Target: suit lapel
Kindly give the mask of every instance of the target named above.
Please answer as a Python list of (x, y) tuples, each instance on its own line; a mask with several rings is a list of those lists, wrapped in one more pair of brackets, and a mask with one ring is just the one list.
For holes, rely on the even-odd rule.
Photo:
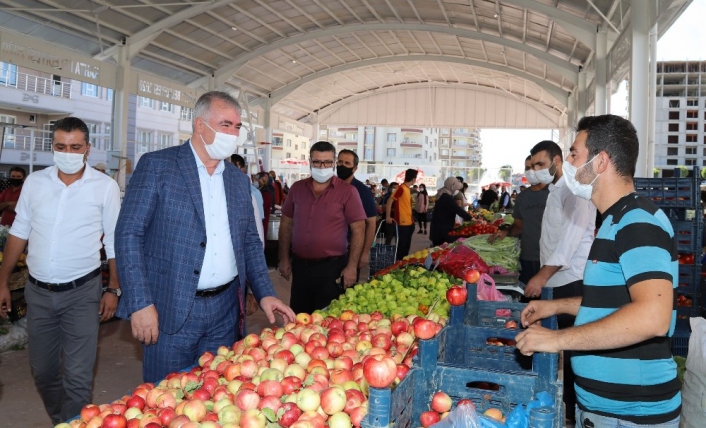
[(184, 178), (184, 182), (188, 190), (197, 213), (204, 228), (205, 228), (205, 219), (202, 193), (195, 159), (189, 140), (180, 147), (178, 158), (178, 163), (179, 169)]
[(229, 168), (230, 165), (226, 163), (223, 174), (224, 187), (227, 205), (228, 217), (232, 240), (235, 243), (237, 228), (236, 230), (237, 222), (236, 223), (237, 216), (237, 203), (236, 199), (237, 191), (237, 183), (235, 174), (240, 172), (235, 169), (235, 167)]

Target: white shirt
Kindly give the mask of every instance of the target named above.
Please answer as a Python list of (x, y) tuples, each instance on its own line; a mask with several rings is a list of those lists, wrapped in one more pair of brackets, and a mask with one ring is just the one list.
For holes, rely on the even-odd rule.
[(233, 280), (238, 274), (230, 231), (227, 208), (227, 204), (223, 179), (223, 173), (225, 166), (221, 159), (218, 164), (213, 174), (209, 175), (205, 166), (195, 151), (192, 145), (190, 145), (196, 161), (203, 202), (206, 232), (207, 236), (205, 254), (197, 288), (200, 290), (214, 288), (225, 284)]
[(549, 184), (549, 193), (542, 221), (542, 228), (540, 242), (540, 262), (542, 266), (558, 266), (561, 268), (547, 282), (546, 287), (557, 287), (565, 285), (583, 278), (583, 272), (594, 237), (596, 209), (592, 202), (575, 196), (566, 186), (563, 175), (556, 184)]
[(27, 263), (30, 274), (40, 281), (51, 283), (65, 283), (84, 276), (100, 266), (101, 235), (108, 259), (115, 259), (114, 244), (114, 232), (120, 209), (120, 192), (118, 184), (107, 175), (86, 166), (81, 178), (67, 187), (59, 178), (57, 166), (53, 166), (30, 174), (25, 181), (16, 209), (17, 216), (9, 233), (28, 242), (28, 252)]
[(252, 193), (251, 197), (253, 208), (257, 232), (260, 239), (264, 248), (265, 242), (265, 238), (263, 224), (262, 220), (257, 220), (264, 218), (264, 215), (260, 213), (261, 209), (258, 202)]

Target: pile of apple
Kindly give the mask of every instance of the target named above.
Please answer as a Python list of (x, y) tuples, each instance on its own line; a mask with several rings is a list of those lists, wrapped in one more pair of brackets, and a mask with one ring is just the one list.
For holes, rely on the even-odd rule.
[(430, 311), (437, 317), (433, 318), (438, 321), (439, 317), (449, 317), (450, 303), (445, 298), (445, 293), (453, 284), (461, 282), (447, 274), (437, 271), (429, 271), (422, 267), (407, 266), (376, 277), (365, 284), (359, 284), (349, 288), (337, 299), (331, 302), (325, 311), (320, 311), (324, 315), (338, 316), (347, 309), (359, 314), (379, 312), (387, 317), (391, 317), (395, 314), (406, 315), (428, 316)]
[[(437, 391), (432, 397), (430, 405), (430, 410), (421, 413), (420, 420), (422, 427), (427, 428), (437, 423), (441, 420), (447, 417), (453, 406), (453, 402), (450, 396), (442, 391)], [(499, 409), (492, 407), (486, 410), (483, 414), (491, 418), (504, 423), (505, 421), (503, 414)], [(456, 407), (469, 406), (474, 412), (476, 407), (472, 400), (466, 398), (458, 401)]]
[(296, 428), (344, 428), (359, 427), (367, 412), (369, 387), (384, 388), (394, 386), (404, 378), (412, 365), (412, 358), (416, 353), (416, 338), (427, 339), (435, 336), (442, 328), (444, 321), (437, 322), (416, 316), (384, 318), (381, 313), (359, 314), (346, 310), (337, 318), (317, 314), (298, 314), (295, 322), (276, 329), (265, 328), (260, 335), (250, 334), (230, 348), (223, 346), (214, 354), (207, 352), (200, 357), (197, 366), (187, 372), (170, 374), (157, 385), (147, 383), (139, 385), (130, 396), (125, 396), (111, 404), (84, 406), (80, 418), (65, 424), (60, 424), (55, 428), (237, 428), (291, 427)]

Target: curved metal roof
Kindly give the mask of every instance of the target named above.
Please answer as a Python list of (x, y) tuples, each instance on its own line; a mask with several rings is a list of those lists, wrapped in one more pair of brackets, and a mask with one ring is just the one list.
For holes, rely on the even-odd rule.
[[(275, 112), (297, 120), (348, 98), (387, 87), (439, 83), (496, 89), (564, 113), (568, 94), (577, 88), (578, 68), (591, 63), (595, 50), (595, 34), (600, 25), (606, 28), (611, 41), (629, 24), (631, 0), (220, 0), (198, 1), (154, 0), (0, 0), (0, 26), (106, 60), (112, 60), (119, 46), (126, 42), (133, 67), (191, 86), (206, 86), (213, 75), (217, 85), (226, 84), (246, 92), (252, 106), (270, 97)], [(661, 36), (692, 0), (660, 0), (659, 28)]]

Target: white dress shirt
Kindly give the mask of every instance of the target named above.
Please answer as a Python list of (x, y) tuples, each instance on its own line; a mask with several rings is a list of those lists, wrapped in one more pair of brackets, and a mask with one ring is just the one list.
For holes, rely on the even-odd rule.
[(218, 164), (213, 174), (209, 175), (206, 167), (198, 156), (192, 145), (190, 145), (196, 161), (203, 202), (206, 232), (207, 236), (205, 254), (197, 288), (201, 290), (213, 288), (223, 285), (233, 280), (238, 274), (231, 235), (223, 177), (225, 166), (221, 159)]
[(17, 216), (9, 233), (28, 242), (27, 266), (31, 275), (41, 281), (51, 283), (66, 283), (86, 275), (100, 266), (101, 235), (108, 259), (115, 259), (114, 244), (114, 232), (120, 208), (120, 191), (117, 183), (107, 175), (86, 166), (82, 177), (67, 187), (59, 178), (57, 166), (53, 166), (30, 174), (25, 181), (16, 209)]
[(540, 242), (540, 261), (542, 266), (559, 266), (560, 268), (547, 282), (546, 287), (556, 287), (565, 285), (583, 278), (583, 272), (594, 237), (596, 209), (592, 202), (575, 196), (566, 186), (563, 175), (556, 184), (549, 184), (549, 193), (542, 221), (542, 228)]

